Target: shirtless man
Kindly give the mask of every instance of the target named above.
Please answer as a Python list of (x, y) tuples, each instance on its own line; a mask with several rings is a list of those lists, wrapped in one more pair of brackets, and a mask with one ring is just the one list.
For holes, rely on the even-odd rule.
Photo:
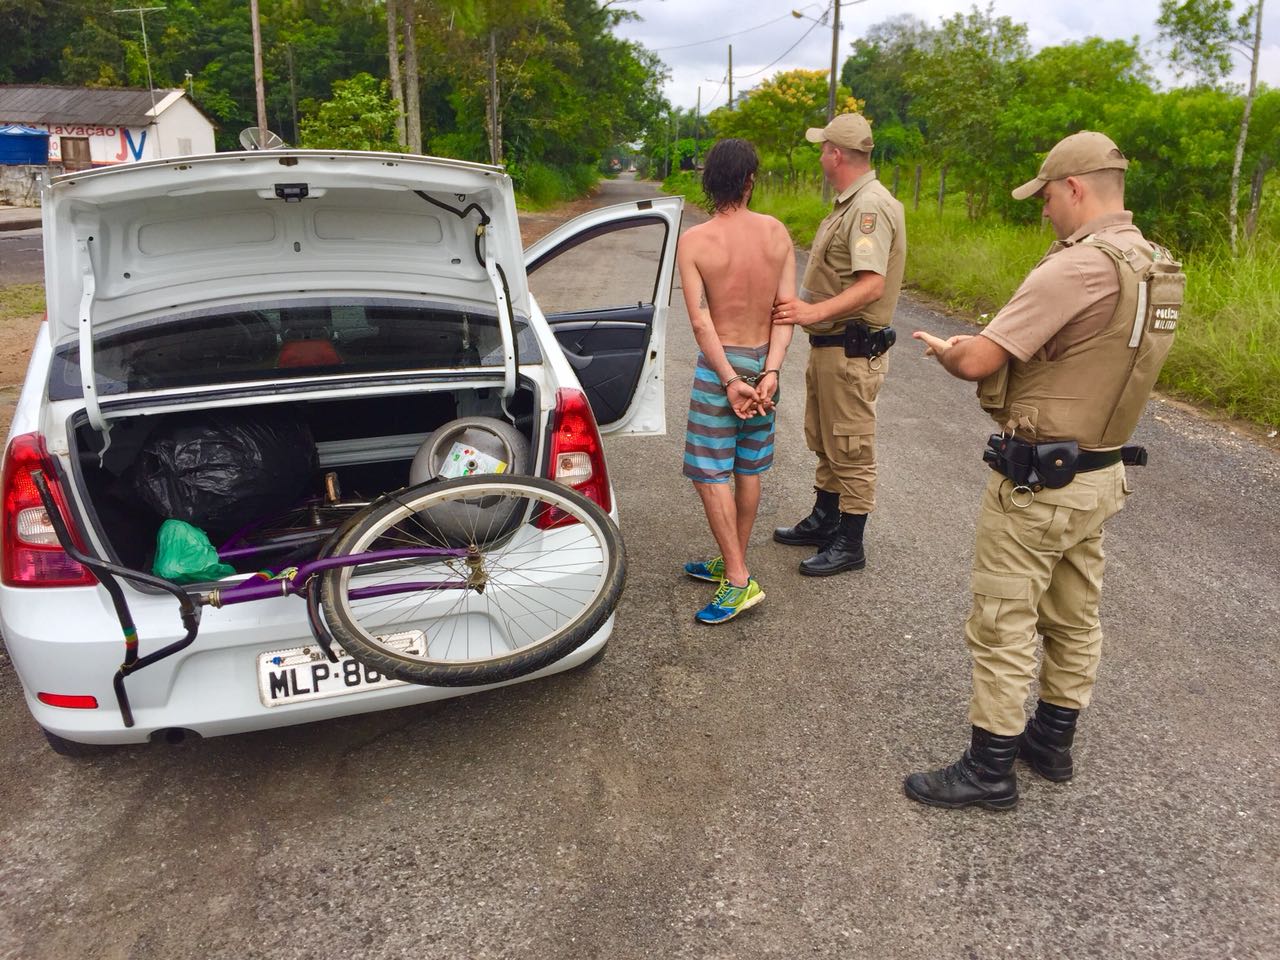
[(723, 623), (764, 599), (764, 593), (746, 565), (746, 550), (760, 500), (760, 475), (773, 463), (774, 410), (779, 370), (794, 328), (770, 322), (773, 303), (796, 297), (793, 242), (781, 221), (747, 210), (758, 165), (756, 150), (747, 140), (728, 139), (718, 142), (708, 154), (702, 180), (714, 217), (682, 234), (677, 257), (686, 304), (699, 351), (691, 397), (683, 470), (700, 496), (721, 556), (684, 565), (688, 576), (720, 584), (713, 600), (695, 614), (699, 623)]

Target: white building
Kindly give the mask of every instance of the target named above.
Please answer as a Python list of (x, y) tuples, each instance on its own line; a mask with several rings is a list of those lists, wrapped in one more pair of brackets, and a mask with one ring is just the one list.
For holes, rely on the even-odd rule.
[(48, 164), (66, 171), (144, 160), (215, 152), (214, 122), (189, 100), (183, 89), (84, 88), (43, 85), (0, 85), (0, 126), (13, 123), (50, 131)]

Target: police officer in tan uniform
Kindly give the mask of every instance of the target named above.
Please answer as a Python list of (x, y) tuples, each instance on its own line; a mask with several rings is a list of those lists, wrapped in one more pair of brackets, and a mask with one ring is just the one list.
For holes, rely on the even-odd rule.
[[(1006, 305), (980, 334), (942, 339), (920, 331), (914, 334), (947, 371), (964, 380), (979, 381), (978, 399), (999, 426), (983, 456), (992, 469), (980, 511), (972, 577), (973, 605), (964, 631), (973, 662), (970, 748), (949, 768), (907, 776), (904, 789), (911, 799), (939, 807), (1012, 808), (1018, 799), (1013, 763), (1019, 753), (1040, 776), (1059, 783), (1073, 776), (1071, 749), (1078, 714), (1089, 702), (1102, 647), (1098, 608), (1104, 562), (1103, 523), (1121, 509), (1129, 492), (1124, 465), (1145, 463), (1145, 449), (1127, 446), (1173, 339), (1186, 278), (1168, 252), (1144, 239), (1124, 207), (1124, 155), (1106, 135), (1085, 131), (1065, 138), (1050, 151), (1035, 178), (1013, 191), (1015, 199), (1039, 198), (1058, 238)], [(1038, 704), (1029, 723), (1023, 705), (1036, 675), (1036, 634), (1043, 634)]]
[(876, 460), (875, 455), (876, 399), (888, 368), (885, 353), (895, 340), (890, 324), (899, 295), (905, 262), (906, 238), (903, 207), (879, 181), (869, 163), (873, 142), (870, 124), (860, 114), (841, 114), (823, 128), (809, 128), (805, 138), (822, 145), (821, 162), (824, 175), (837, 193), (833, 211), (824, 219), (815, 235), (798, 299), (778, 301), (773, 310), (773, 323), (800, 325), (809, 336), (810, 350), (806, 379), (805, 433), (807, 445), (818, 457), (815, 481), (816, 501), (810, 514), (794, 526), (776, 528), (773, 537), (779, 543), (818, 546), (820, 552), (799, 564), (802, 575), (825, 576), (865, 566), (863, 538), (867, 516), (875, 507)]

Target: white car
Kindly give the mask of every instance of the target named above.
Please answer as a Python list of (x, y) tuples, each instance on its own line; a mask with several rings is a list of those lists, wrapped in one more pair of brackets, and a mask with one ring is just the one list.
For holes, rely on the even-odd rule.
[[(278, 563), (227, 548), (228, 566), (185, 589), (205, 601), (195, 638), (186, 646), (174, 596), (137, 580), (115, 578), (137, 631), (132, 639), (106, 584), (62, 550), (34, 480), (43, 475), (85, 554), (130, 570), (151, 571), (161, 524), (196, 503), (211, 527), (251, 529), (305, 492), (304, 512), (355, 492), (371, 500), (428, 477), (515, 470), (573, 488), (617, 517), (599, 433), (663, 433), (663, 342), (681, 210), (678, 197), (634, 202), (589, 212), (522, 251), (511, 181), (499, 168), (440, 159), (371, 153), (276, 150), (154, 161), (55, 177), (42, 194), (48, 316), (38, 335), (4, 454), (0, 628), (32, 714), (55, 749), (232, 734), (396, 707), (488, 688), (405, 683), (340, 650), (321, 661), (306, 601), (282, 594), (242, 604), (216, 602)], [(579, 666), (601, 652), (613, 626), (612, 615), (566, 655), (518, 680)], [(450, 621), (464, 641), (492, 628), (484, 606), (468, 606)], [(179, 648), (135, 672), (121, 664), (174, 646)], [(376, 536), (346, 537), (349, 551), (375, 549)], [(468, 450), (496, 437), (502, 448)], [(224, 545), (246, 542), (239, 529)]]

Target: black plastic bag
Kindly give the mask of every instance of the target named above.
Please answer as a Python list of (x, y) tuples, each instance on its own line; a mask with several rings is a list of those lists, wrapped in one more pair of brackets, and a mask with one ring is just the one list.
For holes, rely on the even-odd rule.
[(317, 470), (316, 447), (308, 425), (294, 410), (262, 408), (229, 411), (208, 411), (168, 418), (147, 439), (133, 469), (133, 485), (140, 498), (162, 517), (181, 520), (206, 530), (217, 543), (248, 524), (279, 514), (296, 504), (311, 490)]

